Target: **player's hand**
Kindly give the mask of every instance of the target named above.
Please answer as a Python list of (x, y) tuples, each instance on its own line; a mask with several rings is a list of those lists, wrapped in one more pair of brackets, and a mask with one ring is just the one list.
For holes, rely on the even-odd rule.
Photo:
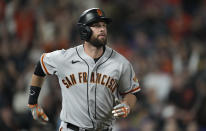
[(128, 104), (124, 103), (119, 103), (121, 104), (116, 105), (113, 109), (112, 113), (114, 117), (125, 117), (123, 118), (127, 117), (130, 112), (130, 108)]
[(44, 112), (42, 108), (36, 104), (34, 105), (28, 105), (31, 110), (33, 118), (36, 120), (40, 121), (41, 122), (48, 122), (48, 120), (49, 120), (47, 116)]

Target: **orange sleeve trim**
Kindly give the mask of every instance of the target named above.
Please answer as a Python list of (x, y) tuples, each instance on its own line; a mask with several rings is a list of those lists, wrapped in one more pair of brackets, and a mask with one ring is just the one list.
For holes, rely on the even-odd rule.
[(41, 58), (41, 62), (45, 71), (48, 76), (49, 74), (49, 73), (43, 61), (44, 57), (45, 57), (46, 53), (44, 53)]
[(139, 86), (125, 93), (120, 93), (120, 95), (124, 95), (134, 92), (141, 89), (140, 88)]

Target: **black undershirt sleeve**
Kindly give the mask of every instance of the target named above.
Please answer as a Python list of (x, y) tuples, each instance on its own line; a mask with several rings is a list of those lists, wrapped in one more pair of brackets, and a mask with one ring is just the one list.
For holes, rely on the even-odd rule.
[(46, 76), (46, 75), (43, 70), (41, 66), (40, 61), (39, 61), (36, 66), (35, 69), (34, 73), (35, 75), (43, 77)]

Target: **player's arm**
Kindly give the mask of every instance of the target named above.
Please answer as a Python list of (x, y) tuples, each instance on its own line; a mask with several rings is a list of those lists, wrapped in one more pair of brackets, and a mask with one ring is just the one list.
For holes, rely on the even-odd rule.
[(131, 110), (135, 107), (136, 101), (136, 97), (135, 95), (130, 93), (131, 94), (126, 94), (123, 99), (119, 104), (115, 106), (112, 112), (115, 117), (127, 117)]
[(34, 74), (32, 76), (31, 84), (29, 85), (34, 86), (41, 87), (44, 81), (44, 77), (43, 76), (39, 76)]
[(33, 117), (35, 120), (39, 120), (44, 122), (48, 121), (48, 118), (41, 107), (39, 106), (38, 105), (38, 99), (41, 89), (42, 85), (44, 81), (45, 74), (42, 69), (40, 62), (38, 62), (38, 65), (37, 63), (33, 76), (32, 74), (32, 79), (30, 85), (30, 91), (29, 96), (28, 105), (31, 110)]
[(140, 91), (140, 88), (139, 83), (135, 75), (135, 73), (131, 65), (132, 64), (126, 64), (126, 66), (124, 66), (122, 75), (119, 82), (119, 92), (121, 96), (122, 94), (123, 99), (119, 104), (114, 107), (112, 112), (115, 117), (126, 117), (135, 106), (136, 102), (137, 99), (135, 94), (139, 91)]
[(127, 104), (130, 108), (131, 111), (134, 107), (136, 103), (136, 99), (137, 100), (135, 95), (131, 93), (132, 94), (127, 94), (125, 95), (122, 103), (123, 103)]

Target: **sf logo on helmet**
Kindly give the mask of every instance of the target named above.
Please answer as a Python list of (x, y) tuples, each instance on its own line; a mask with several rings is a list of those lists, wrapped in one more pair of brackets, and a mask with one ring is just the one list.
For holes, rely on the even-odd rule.
[(99, 9), (97, 9), (97, 12), (99, 16), (102, 16), (102, 11)]

